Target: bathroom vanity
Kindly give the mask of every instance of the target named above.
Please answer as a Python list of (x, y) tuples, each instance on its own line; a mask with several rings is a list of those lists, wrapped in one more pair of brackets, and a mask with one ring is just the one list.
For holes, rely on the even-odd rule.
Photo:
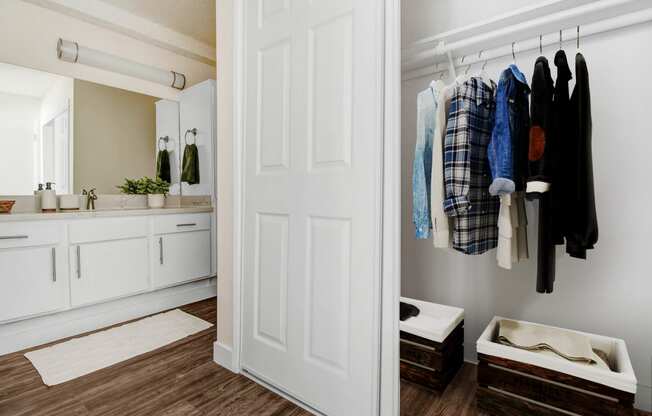
[[(0, 123), (0, 200), (16, 201), (11, 214), (0, 215), (0, 355), (101, 328), (216, 296), (215, 203), (215, 81), (207, 80), (178, 92), (176, 100), (160, 98), (0, 62), (0, 76), (20, 75), (17, 85), (26, 88), (41, 79), (42, 88), (28, 96), (0, 90), (0, 105), (15, 109), (15, 129), (8, 123)], [(133, 181), (144, 177), (153, 182), (155, 178), (170, 183), (163, 209), (147, 209), (150, 194), (163, 195), (163, 189), (119, 187), (129, 179)], [(195, 149), (198, 162), (193, 164), (192, 184), (184, 181), (182, 162), (187, 149)], [(54, 183), (52, 190), (38, 192), (38, 184)], [(165, 156), (167, 163), (156, 164)]]
[[(98, 311), (91, 311), (94, 305), (105, 304), (103, 309), (120, 306), (120, 300), (140, 296), (140, 303), (151, 303), (151, 310), (177, 306), (187, 302), (187, 296), (179, 297), (177, 303), (171, 289), (183, 287), (193, 282), (201, 282), (193, 301), (214, 295), (214, 283), (209, 280), (215, 274), (212, 258), (212, 207), (201, 207), (130, 210), (114, 210), (48, 214), (35, 213), (0, 216), (0, 311), (0, 353), (8, 352), (15, 340), (4, 340), (3, 336), (13, 328), (27, 328), (44, 316), (60, 316), (60, 323), (70, 328), (68, 312), (84, 309), (97, 316)], [(166, 291), (166, 302), (161, 303), (160, 296), (142, 296)], [(74, 330), (58, 334), (62, 336), (73, 335)], [(26, 346), (21, 340), (17, 348)]]

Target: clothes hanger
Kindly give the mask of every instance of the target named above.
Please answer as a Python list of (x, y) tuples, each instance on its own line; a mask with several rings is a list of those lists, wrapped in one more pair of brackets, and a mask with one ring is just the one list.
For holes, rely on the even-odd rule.
[(576, 36), (576, 40), (577, 46), (576, 44), (577, 49), (576, 53), (579, 54), (581, 54), (580, 43), (580, 27), (578, 24), (576, 31), (577, 35)]
[[(486, 67), (488, 63), (488, 59), (485, 59), (477, 75), (479, 77), (483, 79), (488, 78), (488, 81), (491, 81), (491, 78), (487, 75), (486, 71)], [(480, 61), (485, 50), (481, 50), (478, 54), (478, 60)]]
[(562, 30), (560, 30), (559, 33), (559, 50), (560, 50), (564, 49), (562, 47)]
[(539, 47), (540, 55), (543, 55), (542, 40), (542, 34), (540, 34), (539, 39)]
[(515, 40), (513, 43), (512, 41), (511, 48), (513, 60), (513, 64), (516, 65), (515, 45), (516, 44)]
[[(470, 64), (462, 75), (461, 73), (460, 75), (456, 77), (455, 81), (460, 84), (468, 80), (468, 71), (470, 68)], [(466, 58), (466, 55), (464, 55), (461, 60), (461, 64), (463, 65)]]

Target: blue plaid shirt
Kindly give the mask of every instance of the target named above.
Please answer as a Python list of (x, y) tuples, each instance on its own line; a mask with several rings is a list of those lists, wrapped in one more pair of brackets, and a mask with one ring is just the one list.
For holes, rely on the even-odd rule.
[(490, 141), (493, 127), (495, 110), (495, 84), (487, 85), (479, 78), (474, 77), (456, 87), (449, 110), (444, 148), (444, 176), (445, 192), (444, 209), (447, 215), (453, 218), (453, 248), (466, 254), (481, 254), (497, 246), (498, 234), (497, 224), (499, 208), (499, 198), (490, 195), (488, 190), (492, 180), (487, 155), (487, 148)]

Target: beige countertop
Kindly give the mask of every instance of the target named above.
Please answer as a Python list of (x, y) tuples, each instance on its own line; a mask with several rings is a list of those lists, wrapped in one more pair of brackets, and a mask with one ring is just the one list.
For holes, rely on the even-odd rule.
[(190, 206), (188, 207), (173, 207), (156, 209), (142, 208), (131, 208), (101, 209), (90, 211), (85, 210), (73, 211), (59, 211), (55, 213), (26, 212), (22, 213), (18, 213), (0, 214), (0, 223), (5, 222), (51, 220), (85, 219), (96, 218), (122, 217), (133, 216), (142, 216), (197, 213), (208, 213), (213, 212), (213, 206)]

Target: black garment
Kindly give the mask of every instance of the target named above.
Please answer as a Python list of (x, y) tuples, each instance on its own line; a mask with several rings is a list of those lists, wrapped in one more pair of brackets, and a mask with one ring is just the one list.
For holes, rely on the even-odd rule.
[(586, 259), (586, 249), (593, 249), (598, 239), (598, 227), (595, 203), (592, 158), (592, 124), (589, 79), (587, 65), (585, 59), (581, 53), (577, 53), (575, 65), (576, 77), (576, 84), (570, 100), (572, 126), (571, 133), (571, 140), (568, 145), (568, 160), (574, 162), (565, 166), (566, 171), (564, 175), (567, 179), (569, 188), (566, 197), (568, 220), (565, 232), (567, 253), (573, 257)]
[(556, 264), (555, 245), (553, 241), (553, 228), (552, 224), (553, 214), (551, 203), (552, 196), (551, 192), (545, 192), (538, 197), (539, 210), (538, 227), (537, 275), (537, 292), (542, 293), (553, 293), (556, 270)]
[(570, 107), (569, 88), (568, 84), (572, 77), (565, 52), (560, 50), (555, 54), (554, 63), (557, 68), (557, 78), (555, 82), (553, 100), (553, 107), (554, 127), (552, 133), (554, 137), (552, 145), (556, 147), (551, 150), (551, 173), (552, 179), (550, 193), (550, 205), (552, 218), (551, 223), (552, 228), (551, 235), (553, 243), (557, 245), (564, 244), (564, 230), (567, 226), (567, 189), (568, 181), (564, 171), (564, 166), (572, 166), (575, 162), (569, 158), (569, 153), (563, 151), (568, 145), (571, 140), (572, 122)]
[[(531, 126), (529, 134), (529, 169), (528, 182), (538, 182), (551, 183), (551, 154), (548, 150), (553, 147), (552, 141), (553, 115), (552, 103), (554, 86), (548, 61), (543, 55), (536, 60), (531, 86), (532, 91), (531, 98)], [(534, 192), (528, 191), (528, 199), (534, 199), (540, 196), (540, 192)]]
[[(545, 57), (539, 57), (536, 61), (532, 80), (531, 109), (531, 126), (529, 134), (529, 151), (528, 158), (529, 162), (528, 189), (532, 182), (542, 182), (551, 187), (555, 148), (553, 128), (554, 124), (553, 103), (553, 95), (554, 87), (548, 62)], [(550, 294), (553, 290), (556, 263), (552, 229), (551, 193), (543, 188), (534, 190), (527, 189), (526, 198), (531, 199), (538, 199), (539, 209), (537, 265), (537, 292)]]
[(420, 310), (415, 306), (411, 304), (400, 302), (400, 321), (404, 321), (411, 317), (415, 317), (419, 315), (420, 314)]

